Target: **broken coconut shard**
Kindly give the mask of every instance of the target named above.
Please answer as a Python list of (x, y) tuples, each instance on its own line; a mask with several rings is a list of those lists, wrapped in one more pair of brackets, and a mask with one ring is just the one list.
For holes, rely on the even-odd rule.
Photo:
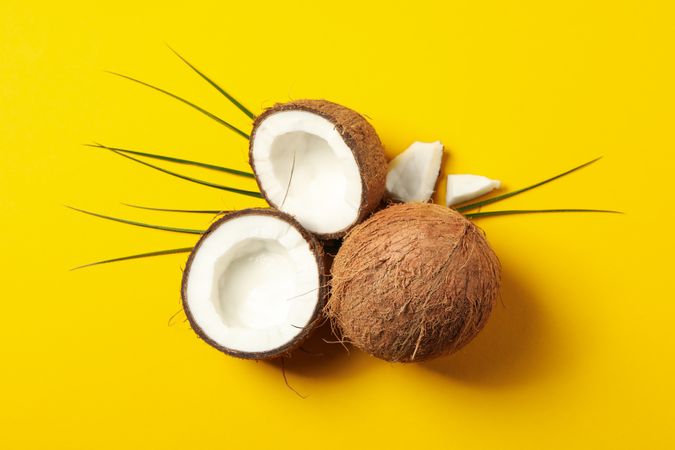
[(309, 334), (322, 320), (321, 314), (328, 291), (328, 281), (326, 260), (320, 243), (291, 217), (281, 212), (269, 209), (248, 209), (231, 213), (214, 223), (201, 238), (189, 258), (183, 275), (182, 292), (183, 306), (192, 328), (206, 342), (227, 354), (248, 359), (272, 359), (287, 354), (299, 346)]
[(291, 215), (304, 227), (321, 239), (334, 239), (342, 237), (348, 230), (368, 216), (380, 203), (384, 194), (387, 169), (387, 162), (381, 142), (376, 132), (363, 116), (348, 108), (325, 100), (299, 100), (271, 107), (255, 120), (250, 141), (249, 162), (254, 171), (260, 191), (271, 206)]
[(415, 142), (390, 162), (386, 182), (387, 196), (394, 200), (404, 202), (428, 202), (433, 194), (440, 171), (443, 152), (443, 145), (439, 140), (431, 143)]
[(455, 205), (477, 198), (501, 187), (501, 183), (497, 180), (493, 180), (483, 176), (466, 174), (452, 174), (447, 176), (446, 205), (449, 207)]

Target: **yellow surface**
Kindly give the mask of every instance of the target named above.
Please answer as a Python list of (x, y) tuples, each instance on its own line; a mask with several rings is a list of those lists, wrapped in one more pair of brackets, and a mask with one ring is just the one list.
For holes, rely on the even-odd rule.
[[(179, 9), (170, 2), (43, 2), (3, 0), (0, 6), (0, 203), (3, 300), (0, 318), (0, 449), (101, 449), (450, 448), (465, 449), (674, 448), (672, 253), (674, 249), (672, 194), (675, 110), (674, 11), (667, 1), (380, 2), (187, 2)], [(208, 218), (125, 209), (119, 201), (178, 208), (238, 208), (257, 203), (172, 178), (80, 144), (95, 141), (245, 168), (246, 141), (169, 98), (102, 72), (113, 69), (168, 88), (249, 129), (246, 118), (191, 72), (163, 44), (171, 44), (257, 112), (279, 100), (320, 96), (351, 106), (371, 117), (391, 156), (415, 140), (442, 140), (448, 149), (447, 171), (477, 173), (503, 180), (507, 188), (516, 188), (603, 154), (605, 159), (584, 171), (492, 208), (595, 207), (622, 209), (627, 215), (560, 215), (495, 218), (480, 221), (504, 265), (503, 297), (485, 331), (461, 353), (426, 365), (393, 365), (314, 339), (306, 348), (326, 353), (323, 357), (304, 356), (287, 362), (289, 383), (308, 398), (302, 400), (286, 387), (279, 366), (227, 358), (198, 340), (180, 315), (166, 324), (179, 307), (179, 282), (185, 254), (69, 272), (69, 268), (92, 260), (191, 244), (195, 238), (110, 223), (68, 211), (63, 203), (168, 225), (205, 227)], [(215, 181), (233, 181), (217, 174), (194, 171)]]

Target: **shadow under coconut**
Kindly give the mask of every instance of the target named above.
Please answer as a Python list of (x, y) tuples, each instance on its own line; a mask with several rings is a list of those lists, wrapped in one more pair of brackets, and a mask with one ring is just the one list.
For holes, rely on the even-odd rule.
[[(503, 274), (501, 295), (486, 326), (474, 340), (455, 354), (419, 364), (423, 368), (466, 383), (494, 387), (503, 387), (527, 382), (551, 372), (561, 363), (556, 347), (556, 341), (550, 328), (545, 326), (547, 321), (544, 313), (525, 285), (506, 270)], [(509, 267), (506, 262), (503, 267)]]
[[(284, 358), (283, 367), (287, 374), (293, 374), (311, 377), (341, 377), (358, 370), (357, 363), (359, 351), (348, 344), (341, 344), (332, 331), (330, 325), (327, 321), (313, 332), (300, 348), (296, 350), (289, 356)], [(282, 359), (274, 359), (266, 363), (282, 369)]]

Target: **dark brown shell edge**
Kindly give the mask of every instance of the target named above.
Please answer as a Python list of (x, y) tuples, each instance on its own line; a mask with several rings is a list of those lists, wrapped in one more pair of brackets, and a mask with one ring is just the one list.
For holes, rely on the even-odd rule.
[[(306, 111), (319, 115), (334, 124), (336, 129), (353, 153), (359, 169), (362, 183), (361, 203), (357, 219), (347, 227), (334, 233), (316, 234), (321, 240), (340, 239), (354, 226), (362, 221), (379, 206), (385, 192), (388, 164), (381, 141), (376, 131), (368, 121), (359, 113), (346, 107), (327, 100), (313, 99), (304, 99), (283, 103), (279, 103), (269, 108), (257, 117), (253, 124), (253, 128), (249, 142), (249, 163), (255, 173), (255, 165), (252, 155), (253, 144), (258, 126), (267, 117), (278, 112), (296, 110)], [(262, 195), (271, 206), (278, 207), (268, 197), (266, 192), (256, 176), (256, 181)]]
[[(289, 215), (273, 209), (261, 208), (250, 208), (233, 212), (224, 216), (212, 224), (199, 240), (188, 257), (182, 278), (181, 287), (181, 296), (183, 309), (192, 328), (201, 339), (218, 350), (229, 355), (244, 359), (261, 360), (268, 360), (290, 355), (293, 351), (299, 347), (324, 320), (323, 311), (329, 292), (329, 271), (328, 260), (319, 241), (293, 218)], [(187, 301), (187, 283), (194, 255), (198, 252), (205, 239), (216, 229), (225, 222), (246, 215), (268, 215), (277, 217), (289, 223), (300, 232), (302, 236), (310, 245), (311, 249), (315, 256), (319, 271), (319, 286), (318, 301), (310, 321), (296, 337), (284, 345), (272, 350), (264, 352), (243, 352), (222, 346), (211, 339), (201, 328), (192, 317)]]

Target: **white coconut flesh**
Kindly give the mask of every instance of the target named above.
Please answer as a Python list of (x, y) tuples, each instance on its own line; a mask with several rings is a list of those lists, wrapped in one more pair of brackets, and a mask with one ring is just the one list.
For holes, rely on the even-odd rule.
[(338, 232), (350, 227), (357, 221), (361, 205), (362, 185), (360, 170), (352, 151), (329, 120), (310, 112), (294, 110), (276, 112), (263, 120), (256, 129), (252, 145), (252, 158), (257, 178), (269, 202), (278, 209), (291, 215), (309, 231), (319, 234), (328, 234)]
[(395, 200), (406, 202), (426, 202), (431, 198), (439, 175), (443, 151), (443, 144), (439, 141), (429, 143), (415, 142), (390, 162), (386, 182), (386, 187), (388, 195)]
[(246, 353), (268, 352), (284, 346), (293, 340), (314, 317), (320, 294), (318, 262), (309, 243), (293, 225), (277, 216), (246, 214), (225, 221), (204, 238), (194, 255), (189, 269), (184, 300), (193, 321), (205, 336), (223, 348)]
[(450, 206), (465, 202), (489, 193), (493, 190), (498, 189), (501, 185), (500, 181), (491, 179), (480, 175), (464, 174), (452, 174), (447, 177), (446, 200), (446, 206)]

